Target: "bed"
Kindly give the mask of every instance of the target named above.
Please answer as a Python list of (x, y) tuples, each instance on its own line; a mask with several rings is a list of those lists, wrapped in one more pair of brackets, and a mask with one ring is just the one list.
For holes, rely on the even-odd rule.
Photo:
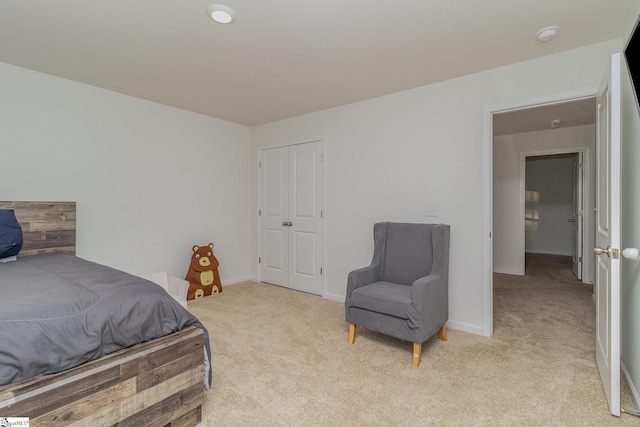
[(71, 425), (193, 426), (201, 421), (204, 390), (211, 382), (210, 367), (208, 334), (203, 325), (160, 287), (154, 283), (120, 271), (75, 257), (75, 203), (43, 202), (0, 202), (0, 209), (13, 209), (23, 231), (24, 245), (16, 261), (0, 264), (0, 371), (0, 417), (30, 417), (30, 426)]

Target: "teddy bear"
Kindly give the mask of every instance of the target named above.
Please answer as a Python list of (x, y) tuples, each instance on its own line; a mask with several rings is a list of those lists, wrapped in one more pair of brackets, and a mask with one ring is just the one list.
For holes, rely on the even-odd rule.
[(214, 244), (210, 243), (208, 246), (202, 246), (194, 245), (189, 268), (185, 278), (190, 284), (188, 289), (187, 298), (189, 300), (195, 299), (222, 292), (222, 286), (218, 270), (219, 262), (213, 253)]

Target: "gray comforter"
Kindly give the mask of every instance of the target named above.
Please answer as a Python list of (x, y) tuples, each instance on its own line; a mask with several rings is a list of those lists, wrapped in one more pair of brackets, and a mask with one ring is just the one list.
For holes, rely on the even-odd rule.
[[(207, 354), (211, 355), (207, 330), (202, 324), (159, 286), (154, 283), (112, 268), (90, 262), (68, 254), (56, 253), (21, 257), (16, 261), (0, 264), (0, 386), (31, 378), (40, 374), (56, 373), (120, 349), (175, 332), (193, 324), (204, 331)], [(212, 376), (209, 369), (205, 385), (210, 385)]]

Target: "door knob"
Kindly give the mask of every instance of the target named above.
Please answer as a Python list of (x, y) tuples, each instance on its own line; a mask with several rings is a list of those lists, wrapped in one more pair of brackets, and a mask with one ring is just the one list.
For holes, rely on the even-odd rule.
[(288, 223), (287, 221), (287, 226), (289, 226), (289, 227), (293, 225), (293, 224), (290, 220)]
[(618, 249), (612, 248), (608, 245), (606, 249), (604, 249), (597, 247), (594, 248), (594, 252), (596, 255), (600, 255), (605, 254), (609, 257), (616, 260), (620, 258), (620, 250)]
[(282, 222), (282, 226), (288, 226), (288, 224), (285, 220), (285, 222)]
[(571, 218), (567, 220), (569, 221), (567, 222), (573, 222), (571, 223), (575, 222), (575, 219)]

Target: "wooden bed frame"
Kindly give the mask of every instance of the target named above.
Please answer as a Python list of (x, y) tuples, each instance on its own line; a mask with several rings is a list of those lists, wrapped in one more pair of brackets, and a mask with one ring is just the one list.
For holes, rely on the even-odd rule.
[[(204, 335), (202, 330), (190, 326), (181, 331), (121, 350), (59, 373), (41, 376), (21, 383), (0, 387), (0, 417), (29, 417), (31, 427), (69, 425), (98, 426), (160, 426), (181, 427), (194, 426), (201, 421), (204, 398)], [(75, 254), (75, 229), (76, 211), (74, 202), (0, 202), (0, 209), (13, 209), (23, 229), (24, 244), (19, 256), (59, 251)]]

